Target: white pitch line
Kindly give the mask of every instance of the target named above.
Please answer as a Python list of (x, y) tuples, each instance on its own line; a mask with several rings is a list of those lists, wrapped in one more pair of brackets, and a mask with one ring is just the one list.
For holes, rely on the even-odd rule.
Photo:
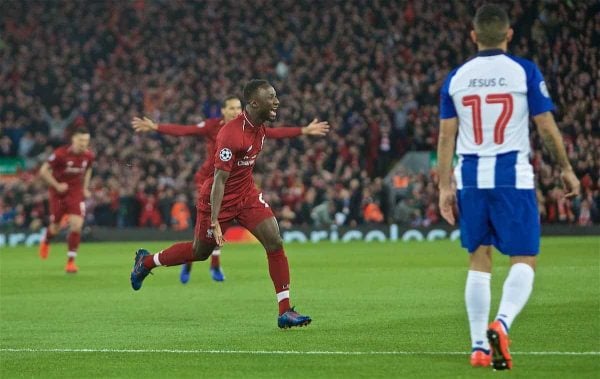
[[(106, 349), (68, 348), (64, 349), (58, 348), (51, 349), (29, 348), (1, 348), (0, 352), (48, 353), (128, 353), (132, 354), (155, 353), (186, 354), (234, 354), (257, 355), (468, 355), (468, 352), (434, 351), (309, 351), (245, 350), (190, 350), (168, 349)], [(595, 356), (600, 355), (600, 351), (574, 352), (548, 351), (546, 352), (512, 352), (512, 354), (517, 355), (576, 356)]]

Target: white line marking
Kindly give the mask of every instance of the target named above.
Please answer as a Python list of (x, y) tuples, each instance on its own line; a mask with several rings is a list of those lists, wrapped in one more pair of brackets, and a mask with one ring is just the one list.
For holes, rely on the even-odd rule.
[[(168, 349), (108, 349), (68, 348), (64, 349), (60, 348), (52, 348), (48, 349), (38, 348), (1, 348), (0, 352), (61, 353), (130, 353), (134, 354), (141, 353), (159, 353), (182, 354), (234, 354), (257, 355), (468, 355), (468, 352), (435, 351), (304, 351), (252, 350), (190, 350)], [(600, 351), (574, 352), (548, 351), (544, 352), (512, 352), (512, 354), (519, 355), (538, 355), (559, 356), (563, 355), (568, 356), (595, 356), (600, 355)]]

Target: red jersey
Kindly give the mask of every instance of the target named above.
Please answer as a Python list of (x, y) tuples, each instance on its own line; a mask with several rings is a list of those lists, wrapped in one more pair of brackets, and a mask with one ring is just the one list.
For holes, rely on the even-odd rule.
[(61, 197), (72, 196), (83, 196), (83, 191), (84, 177), (86, 172), (92, 165), (94, 159), (94, 155), (89, 149), (79, 154), (73, 152), (70, 145), (58, 147), (47, 161), (52, 171), (52, 176), (59, 182), (68, 184), (68, 189), (65, 193), (60, 194), (52, 187), (50, 187), (50, 194)]
[[(253, 125), (244, 112), (223, 127), (217, 136), (214, 160), (214, 168), (231, 172), (225, 184), (223, 200), (221, 205), (222, 209), (237, 205), (247, 195), (256, 192), (256, 186), (254, 182), (252, 173), (257, 158), (262, 149), (264, 140), (267, 136), (267, 128), (263, 125)], [(215, 175), (211, 175), (210, 179), (205, 182), (202, 188), (201, 196), (205, 197), (210, 195)], [(292, 128), (277, 128), (281, 129), (294, 129)]]
[[(219, 132), (225, 123), (223, 118), (210, 118), (195, 125), (161, 124), (158, 125), (158, 131), (164, 134), (176, 136), (192, 136), (190, 135), (202, 136), (206, 141), (206, 150), (204, 162), (197, 171), (194, 178), (196, 184), (199, 191), (201, 190), (202, 184), (214, 174), (214, 167), (213, 158), (215, 155), (215, 143)], [(296, 137), (301, 135), (301, 127), (292, 127), (265, 128), (265, 132), (266, 138), (280, 139)]]
[(203, 182), (213, 174), (213, 167), (212, 158), (215, 152), (215, 143), (218, 132), (224, 124), (224, 120), (221, 118), (210, 118), (195, 125), (162, 124), (158, 125), (158, 131), (164, 134), (176, 136), (188, 136), (192, 135), (201, 136), (205, 139), (206, 143), (205, 158), (203, 163), (196, 173), (194, 179), (198, 189), (202, 186)]

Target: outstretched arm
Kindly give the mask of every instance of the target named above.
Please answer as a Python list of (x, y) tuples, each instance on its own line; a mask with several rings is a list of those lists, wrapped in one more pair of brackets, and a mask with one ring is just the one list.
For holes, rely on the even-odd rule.
[(136, 132), (140, 133), (156, 131), (162, 134), (177, 136), (187, 136), (196, 135), (194, 136), (205, 135), (208, 129), (204, 127), (204, 122), (194, 125), (166, 124), (158, 124), (147, 117), (141, 118), (135, 117), (132, 121), (132, 127)]
[(218, 246), (222, 246), (224, 242), (223, 233), (222, 235), (218, 218), (224, 194), (225, 184), (230, 174), (230, 172), (218, 169), (215, 169), (214, 179), (210, 197), (211, 213), (211, 226), (213, 229), (213, 235)]
[(565, 197), (568, 198), (578, 196), (580, 192), (580, 185), (579, 181), (575, 175), (572, 168), (567, 155), (562, 137), (551, 112), (544, 112), (533, 117), (539, 133), (545, 146), (559, 165), (561, 169), (561, 178), (566, 192)]
[(451, 183), (451, 168), (455, 147), (456, 136), (458, 132), (458, 119), (455, 117), (440, 120), (440, 131), (437, 150), (439, 185), (440, 194), (439, 195), (439, 206), (442, 217), (451, 225), (455, 224), (454, 208), (456, 201), (456, 195)]
[(315, 118), (310, 124), (304, 127), (283, 127), (265, 128), (265, 134), (267, 138), (276, 139), (290, 138), (297, 137), (301, 135), (324, 136), (329, 132), (330, 127), (327, 121), (319, 121)]

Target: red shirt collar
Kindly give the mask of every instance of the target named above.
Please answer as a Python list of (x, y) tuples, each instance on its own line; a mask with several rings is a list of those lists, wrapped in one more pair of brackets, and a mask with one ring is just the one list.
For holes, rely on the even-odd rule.
[(242, 114), (245, 120), (249, 123), (252, 128), (256, 127), (250, 120), (245, 111), (243, 111)]

